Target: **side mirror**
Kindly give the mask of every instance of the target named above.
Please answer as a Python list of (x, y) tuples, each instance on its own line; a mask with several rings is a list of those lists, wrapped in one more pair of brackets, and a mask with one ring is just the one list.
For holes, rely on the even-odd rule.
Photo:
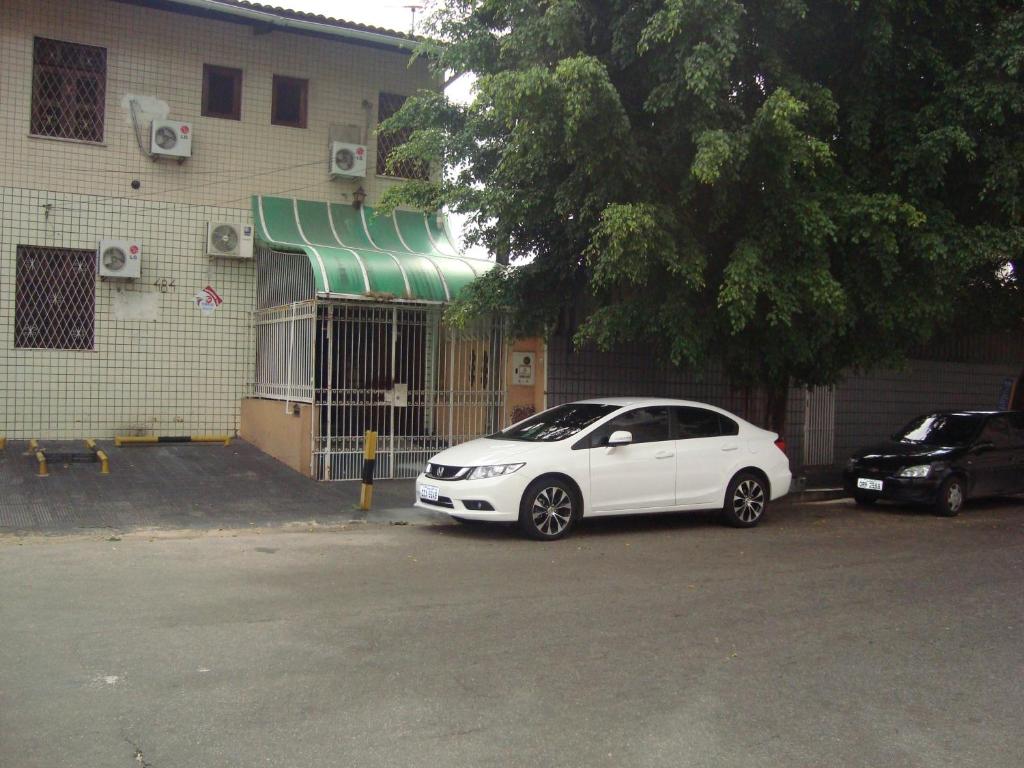
[(618, 430), (611, 434), (606, 444), (609, 448), (618, 446), (627, 445), (633, 442), (633, 437), (631, 432), (623, 430)]
[(994, 443), (990, 440), (983, 440), (975, 443), (971, 448), (972, 452), (977, 453), (982, 453), (994, 449)]

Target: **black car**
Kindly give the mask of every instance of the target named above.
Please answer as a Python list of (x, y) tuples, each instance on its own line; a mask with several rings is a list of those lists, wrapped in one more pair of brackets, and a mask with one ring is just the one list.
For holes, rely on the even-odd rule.
[(849, 459), (844, 474), (844, 488), (859, 504), (869, 505), (880, 499), (930, 505), (938, 515), (949, 516), (957, 515), (967, 498), (1008, 494), (1024, 493), (1024, 412), (957, 411), (932, 413), (914, 419), (887, 441), (858, 451)]

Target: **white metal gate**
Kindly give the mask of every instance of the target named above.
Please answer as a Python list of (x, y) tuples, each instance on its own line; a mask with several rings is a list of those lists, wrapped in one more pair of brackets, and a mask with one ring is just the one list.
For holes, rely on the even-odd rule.
[(501, 428), (506, 420), (506, 350), (501, 322), (489, 321), (458, 333), (442, 325), (440, 307), (403, 304), (370, 305), (353, 302), (331, 302), (318, 305), (316, 320), (317, 330), (313, 476), (326, 480), (359, 479), (365, 430), (378, 431), (376, 476), (382, 478), (409, 478), (417, 476), (432, 453)]
[(803, 445), (803, 466), (818, 466), (831, 465), (834, 459), (835, 413), (835, 387), (819, 386), (805, 390), (805, 407)]

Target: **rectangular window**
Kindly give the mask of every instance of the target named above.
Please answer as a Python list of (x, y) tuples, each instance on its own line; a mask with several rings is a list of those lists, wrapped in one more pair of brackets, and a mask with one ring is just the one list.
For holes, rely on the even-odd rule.
[[(411, 179), (428, 180), (428, 168), (423, 164), (406, 161), (389, 170), (387, 166), (388, 157), (399, 146), (407, 142), (410, 136), (410, 130), (405, 129), (385, 136), (378, 133), (377, 146), (377, 174)], [(378, 125), (399, 111), (407, 97), (393, 94), (380, 93), (378, 109)]]
[(308, 80), (277, 75), (273, 75), (273, 82), (271, 123), (277, 125), (300, 128), (307, 128), (307, 106)]
[(106, 69), (106, 48), (78, 44), (36, 37), (34, 41), (32, 99), (30, 133), (39, 136), (71, 139), (98, 143), (103, 141), (104, 135)]
[(242, 73), (240, 69), (204, 64), (203, 75), (202, 116), (236, 120), (241, 120), (241, 105)]
[(31, 348), (76, 350), (90, 350), (94, 345), (96, 255), (94, 251), (18, 245), (16, 260), (15, 348)]

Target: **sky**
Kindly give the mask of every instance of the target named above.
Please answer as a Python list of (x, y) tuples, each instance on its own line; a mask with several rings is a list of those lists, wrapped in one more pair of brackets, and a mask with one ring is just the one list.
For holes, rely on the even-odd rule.
[[(416, 12), (417, 29), (422, 18), (422, 7), (426, 5), (426, 0), (256, 0), (268, 5), (324, 15), (330, 17), (409, 33), (413, 16), (410, 5), (420, 6)], [(480, 248), (467, 248), (462, 242), (463, 217), (456, 214), (449, 214), (449, 222), (453, 235), (458, 238), (466, 254), (479, 258), (489, 258), (487, 251)], [(472, 81), (471, 76), (464, 76), (451, 85), (446, 92), (453, 100), (464, 102), (469, 100)]]

